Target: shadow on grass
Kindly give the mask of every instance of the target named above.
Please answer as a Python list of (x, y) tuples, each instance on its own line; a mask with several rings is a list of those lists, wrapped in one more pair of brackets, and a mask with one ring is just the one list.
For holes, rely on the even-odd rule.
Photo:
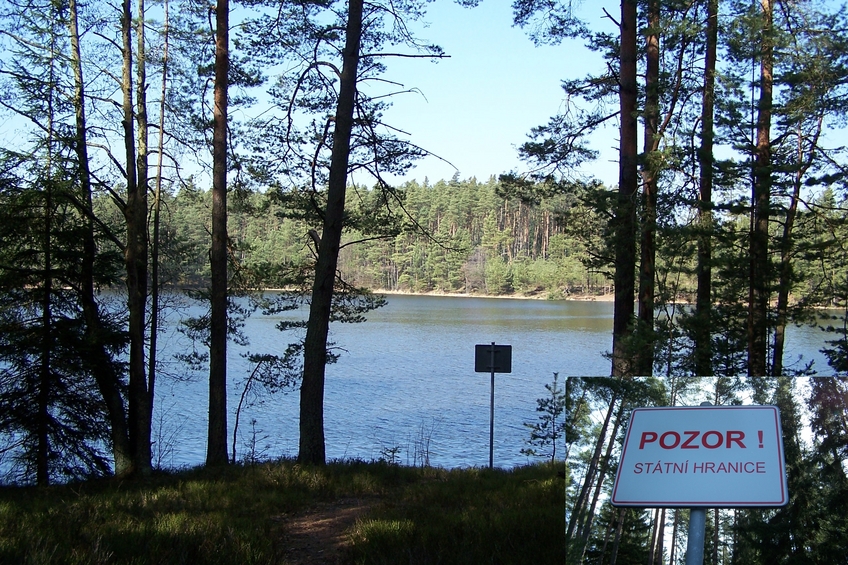
[(557, 465), (537, 465), (509, 471), (472, 469), (438, 472), (432, 480), (419, 482), (405, 489), (401, 498), (385, 504), (352, 529), (352, 562), (359, 564), (419, 564), (440, 563), (463, 564), (495, 563), (508, 564), (526, 563), (559, 565), (565, 563), (564, 483), (556, 476)]

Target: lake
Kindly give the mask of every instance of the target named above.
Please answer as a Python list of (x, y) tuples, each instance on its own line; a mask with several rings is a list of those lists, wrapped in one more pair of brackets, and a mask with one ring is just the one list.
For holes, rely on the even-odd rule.
[[(602, 354), (611, 348), (612, 302), (555, 301), (434, 296), (389, 295), (387, 306), (370, 313), (365, 324), (332, 324), (330, 338), (342, 351), (338, 362), (327, 367), (325, 391), (325, 430), (327, 459), (353, 458), (372, 459), (387, 458), (403, 464), (419, 463), (425, 451), (431, 465), (449, 468), (488, 465), (490, 374), (474, 372), (474, 344), (508, 344), (512, 346), (512, 373), (496, 374), (495, 399), (494, 465), (503, 468), (529, 463), (528, 457), (520, 453), (530, 432), (524, 424), (538, 421), (536, 399), (545, 395), (545, 386), (558, 371), (562, 383), (565, 376), (609, 375), (609, 363)], [(205, 459), (207, 392), (204, 374), (188, 381), (161, 379), (157, 385), (154, 431), (158, 461), (167, 467), (201, 464)], [(296, 457), (298, 448), (298, 390), (272, 396), (242, 412), (236, 446), (238, 459), (251, 452), (264, 458)], [(251, 342), (247, 349), (230, 344), (228, 379), (230, 436), (243, 381), (251, 370), (241, 352), (280, 353), (293, 338), (274, 329), (279, 317), (255, 316), (249, 319), (244, 329)], [(818, 352), (827, 336), (817, 328), (791, 327), (787, 333), (787, 363), (799, 355), (814, 360), (820, 373), (830, 374), (823, 356)], [(167, 341), (161, 358), (188, 346), (175, 333)]]

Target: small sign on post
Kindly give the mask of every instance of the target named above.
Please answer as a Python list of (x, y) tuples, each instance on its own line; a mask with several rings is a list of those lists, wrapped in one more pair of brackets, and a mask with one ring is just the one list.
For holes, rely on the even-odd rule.
[(493, 469), (493, 444), (494, 422), (494, 388), (495, 382), (494, 377), (495, 373), (511, 373), (512, 345), (497, 345), (493, 341), (490, 345), (475, 345), (475, 372), (490, 372), (491, 376), (490, 401), (490, 433), (489, 456), (489, 468)]
[(479, 344), (475, 346), (475, 372), (511, 373), (512, 345), (499, 345), (493, 344)]

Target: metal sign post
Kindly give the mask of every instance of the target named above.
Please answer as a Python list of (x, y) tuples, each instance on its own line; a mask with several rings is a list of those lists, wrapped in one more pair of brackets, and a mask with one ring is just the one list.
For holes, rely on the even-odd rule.
[(689, 523), (685, 565), (702, 565), (704, 556), (705, 540), (706, 508), (690, 508), (690, 519)]
[(490, 372), (491, 376), (490, 397), (490, 431), (489, 454), (489, 468), (493, 470), (493, 446), (494, 424), (494, 400), (495, 372), (506, 373), (511, 373), (511, 345), (497, 345), (493, 342), (489, 345), (475, 345), (475, 372)]
[[(706, 508), (700, 507), (690, 508), (690, 518), (688, 530), (686, 557), (685, 565), (702, 565), (704, 556), (705, 542)], [(700, 404), (700, 406), (711, 406), (711, 402), (705, 401)]]

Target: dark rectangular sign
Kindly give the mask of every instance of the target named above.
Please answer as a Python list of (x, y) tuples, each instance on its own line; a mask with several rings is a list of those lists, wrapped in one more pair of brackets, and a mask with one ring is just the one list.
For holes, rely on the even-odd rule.
[[(475, 372), (492, 372), (493, 368), (495, 373), (511, 373), (511, 369), (512, 345), (479, 344), (475, 346)], [(492, 366), (492, 349), (494, 349), (494, 369)]]

